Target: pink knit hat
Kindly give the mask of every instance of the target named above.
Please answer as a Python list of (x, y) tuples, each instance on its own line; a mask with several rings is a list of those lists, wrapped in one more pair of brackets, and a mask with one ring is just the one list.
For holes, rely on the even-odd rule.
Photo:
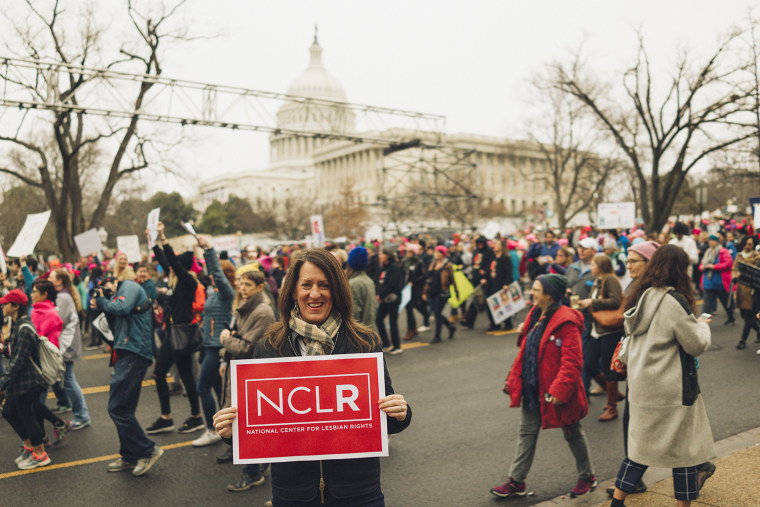
[(644, 241), (646, 242), (639, 243), (629, 248), (629, 252), (635, 252), (640, 255), (647, 260), (650, 260), (656, 249), (661, 246), (658, 242), (654, 241)]
[(439, 245), (435, 247), (435, 251), (442, 253), (442, 255), (447, 256), (448, 250), (445, 246), (441, 245)]

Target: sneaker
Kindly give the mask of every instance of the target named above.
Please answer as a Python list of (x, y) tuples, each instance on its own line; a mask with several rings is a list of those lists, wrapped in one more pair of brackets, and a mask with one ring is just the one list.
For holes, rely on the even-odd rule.
[(192, 416), (186, 419), (181, 427), (177, 432), (180, 433), (188, 433), (204, 429), (203, 419), (199, 416), (194, 417)]
[(715, 472), (717, 466), (713, 463), (708, 461), (698, 467), (697, 480), (698, 491), (701, 490), (706, 480), (710, 478)]
[(394, 348), (388, 353), (391, 355), (397, 355), (403, 353), (403, 349), (399, 347), (400, 348)]
[(217, 443), (221, 441), (221, 437), (213, 430), (208, 429), (197, 439), (192, 441), (192, 445), (196, 447), (201, 447), (211, 445)]
[(162, 456), (164, 452), (159, 446), (155, 445), (150, 457), (141, 459), (139, 459), (132, 473), (133, 476), (140, 476), (146, 473), (158, 460)]
[(30, 457), (32, 453), (33, 452), (31, 448), (27, 448), (26, 446), (22, 446), (20, 454), (15, 459), (15, 463), (18, 464), (23, 461)]
[(518, 496), (525, 496), (527, 493), (525, 482), (515, 482), (510, 477), (509, 481), (499, 486), (494, 487), (489, 490), (494, 495), (501, 498), (506, 498)]
[(421, 332), (425, 332), (431, 329), (430, 327), (426, 325), (422, 325), (416, 330), (421, 333)]
[(391, 346), (386, 346), (388, 347), (383, 347), (382, 350), (384, 352), (390, 352), (395, 347)]
[(154, 423), (145, 430), (146, 434), (155, 434), (159, 433), (170, 432), (175, 429), (173, 419), (166, 419), (159, 417)]
[(47, 453), (43, 451), (42, 455), (39, 456), (33, 453), (35, 452), (30, 453), (29, 457), (21, 461), (17, 465), (17, 467), (22, 470), (27, 470), (45, 466), (51, 463), (51, 461)]
[(728, 320), (724, 323), (724, 326), (732, 326), (735, 324), (735, 320), (736, 319), (732, 318)]
[(70, 406), (63, 405), (59, 405), (50, 411), (55, 414), (60, 414), (70, 412), (73, 410)]
[(136, 467), (136, 463), (126, 461), (120, 458), (114, 461), (107, 465), (106, 470), (109, 472), (118, 472), (130, 469), (134, 469)]
[(87, 420), (83, 421), (74, 421), (71, 426), (72, 431), (73, 430), (79, 430), (86, 427), (91, 425), (91, 419), (88, 418)]
[(571, 490), (571, 498), (576, 498), (576, 497), (585, 495), (593, 491), (597, 487), (598, 483), (594, 475), (589, 479), (579, 479), (577, 484), (575, 488)]
[(228, 491), (235, 492), (244, 491), (256, 486), (258, 486), (264, 483), (265, 479), (260, 473), (254, 476), (251, 476), (245, 473), (243, 473), (238, 481), (233, 484), (227, 486)]
[(57, 426), (54, 427), (54, 437), (50, 445), (51, 447), (55, 447), (62, 443), (66, 438), (69, 432), (73, 429), (73, 424), (69, 421), (64, 421), (64, 425), (59, 427)]

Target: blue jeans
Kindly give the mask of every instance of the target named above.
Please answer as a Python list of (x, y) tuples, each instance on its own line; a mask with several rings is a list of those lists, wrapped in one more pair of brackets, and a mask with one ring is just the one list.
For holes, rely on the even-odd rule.
[(145, 434), (135, 416), (135, 412), (139, 399), (142, 383), (151, 361), (135, 354), (129, 353), (123, 353), (114, 366), (114, 373), (110, 383), (110, 388), (108, 406), (108, 412), (116, 427), (120, 442), (120, 448), (119, 452), (123, 460), (132, 463), (136, 462), (137, 460), (150, 457), (154, 449), (155, 445)]
[(66, 396), (71, 403), (71, 405), (75, 421), (80, 422), (84, 422), (90, 419), (86, 402), (83, 394), (74, 374), (74, 363), (69, 361), (65, 362), (66, 367), (64, 375), (63, 386)]
[(221, 379), (219, 375), (219, 363), (221, 347), (204, 347), (203, 358), (200, 369), (197, 387), (208, 430), (213, 430), (213, 416), (217, 410), (217, 405), (211, 390), (216, 394), (217, 400), (221, 400)]
[(291, 501), (280, 499), (274, 493), (272, 498), (273, 507), (317, 507), (321, 506), (334, 507), (385, 507), (384, 496), (380, 487), (365, 495), (351, 497), (349, 498), (336, 498), (330, 494), (329, 488), (324, 492), (325, 502), (321, 504), (321, 498), (319, 492), (314, 499), (306, 502)]
[(717, 309), (717, 302), (720, 301), (726, 312), (729, 321), (734, 321), (733, 310), (729, 309), (728, 293), (724, 289), (720, 289), (704, 289), (703, 294), (703, 303), (702, 312), (713, 314)]

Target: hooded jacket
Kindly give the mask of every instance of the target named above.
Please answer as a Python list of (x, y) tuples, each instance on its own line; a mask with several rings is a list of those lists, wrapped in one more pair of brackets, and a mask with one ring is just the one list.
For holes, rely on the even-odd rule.
[(59, 347), (59, 338), (63, 329), (63, 322), (53, 302), (47, 299), (33, 304), (32, 307), (31, 317), (32, 323), (40, 336), (44, 336), (57, 347)]
[(59, 348), (66, 362), (72, 362), (82, 359), (82, 347), (81, 330), (78, 312), (73, 298), (67, 289), (58, 291), (56, 299), (56, 308), (63, 322), (63, 329), (59, 338)]
[[(563, 402), (557, 406), (541, 398), (540, 403), (541, 420), (543, 429), (563, 427), (579, 422), (588, 412), (588, 403), (581, 378), (583, 362), (581, 335), (585, 321), (581, 313), (566, 306), (560, 306), (551, 317), (542, 335), (539, 347), (538, 362), (538, 380), (540, 393), (548, 393)], [(510, 407), (520, 407), (524, 390), (522, 376), (527, 333), (532, 313), (541, 310), (534, 306), (527, 315), (523, 333), (520, 337), (520, 349), (507, 378), (507, 387), (511, 400)]]
[(129, 280), (119, 283), (115, 294), (111, 300), (101, 297), (96, 298), (97, 308), (105, 313), (110, 328), (114, 336), (114, 348), (118, 351), (130, 352), (152, 361), (153, 357), (152, 352), (153, 329), (152, 320), (152, 311), (145, 311), (137, 313), (132, 313), (138, 306), (147, 304), (148, 298), (141, 286), (136, 282)]
[(703, 463), (715, 457), (712, 435), (703, 400), (698, 388), (693, 356), (698, 356), (709, 348), (711, 341), (710, 329), (706, 323), (698, 322), (683, 298), (668, 287), (647, 289), (641, 297), (636, 307), (629, 309), (625, 314), (624, 328), (629, 339), (625, 352), (621, 358), (627, 364), (630, 411), (628, 438), (628, 457), (635, 462), (653, 467), (670, 468), (693, 466)]

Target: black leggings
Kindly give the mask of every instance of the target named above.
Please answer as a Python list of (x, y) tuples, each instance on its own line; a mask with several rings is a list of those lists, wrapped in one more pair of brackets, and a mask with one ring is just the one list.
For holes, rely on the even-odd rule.
[(35, 387), (23, 394), (18, 396), (9, 397), (6, 401), (3, 410), (3, 416), (22, 440), (29, 439), (32, 446), (37, 446), (43, 444), (44, 432), (38, 419), (41, 395), (46, 389), (42, 387)]
[(192, 366), (193, 354), (184, 352), (177, 353), (172, 349), (168, 329), (167, 330), (167, 335), (161, 344), (155, 366), (153, 375), (155, 380), (162, 414), (170, 414), (171, 410), (170, 397), (168, 385), (166, 381), (166, 375), (173, 364), (176, 363), (179, 374), (187, 395), (191, 410), (191, 416), (200, 416), (200, 411), (199, 400), (196, 387), (196, 382), (193, 375), (193, 370)]
[(600, 373), (604, 374), (607, 381), (614, 381), (618, 380), (617, 374), (610, 369), (612, 356), (619, 341), (623, 334), (618, 332), (608, 334), (595, 338), (589, 336), (583, 349), (584, 369), (592, 378)]
[(748, 336), (749, 336), (750, 330), (754, 330), (760, 335), (760, 328), (757, 321), (756, 316), (756, 312), (753, 310), (747, 310), (741, 309), (740, 312), (743, 319), (744, 320), (744, 324), (740, 339), (745, 342)]

